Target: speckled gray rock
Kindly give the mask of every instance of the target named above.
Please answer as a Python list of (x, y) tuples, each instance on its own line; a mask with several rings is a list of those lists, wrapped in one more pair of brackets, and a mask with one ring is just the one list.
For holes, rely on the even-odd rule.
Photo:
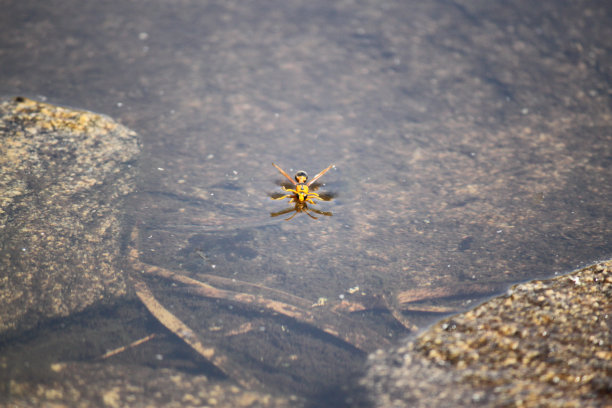
[(369, 372), (362, 382), (371, 391), (376, 407), (406, 407), (508, 406), (533, 407), (543, 406), (576, 407), (602, 407), (612, 403), (612, 261), (606, 261), (555, 279), (531, 282), (514, 286), (507, 294), (491, 300), (468, 312), (443, 320), (412, 341), (408, 341), (392, 351), (378, 351), (369, 357)]
[(0, 104), (0, 332), (33, 328), (41, 319), (68, 315), (100, 301), (106, 301), (125, 294), (127, 286), (125, 276), (117, 267), (122, 199), (133, 190), (134, 169), (131, 164), (139, 153), (137, 134), (102, 115), (54, 106), (20, 97)]

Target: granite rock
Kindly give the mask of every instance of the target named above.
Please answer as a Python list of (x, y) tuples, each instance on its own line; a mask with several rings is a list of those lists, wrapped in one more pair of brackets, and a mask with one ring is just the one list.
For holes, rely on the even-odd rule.
[(138, 138), (134, 132), (102, 115), (50, 105), (21, 97), (0, 104), (0, 333), (31, 328), (44, 319), (65, 316), (98, 302), (111, 300), (127, 293), (126, 275), (118, 267), (123, 199), (134, 190), (135, 160), (139, 152)]
[(470, 311), (441, 321), (414, 339), (408, 339), (396, 348), (388, 351), (380, 350), (370, 355), (368, 372), (362, 383), (370, 390), (375, 407), (421, 407), (500, 406), (533, 407), (543, 406), (574, 407), (599, 407), (612, 405), (612, 261), (608, 260), (554, 279), (534, 281), (513, 286), (505, 295), (492, 299)]

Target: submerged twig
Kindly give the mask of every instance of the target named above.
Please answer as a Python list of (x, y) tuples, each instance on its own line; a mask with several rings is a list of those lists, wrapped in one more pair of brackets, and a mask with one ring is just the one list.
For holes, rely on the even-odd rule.
[[(265, 287), (261, 285), (208, 275), (208, 279), (227, 286), (232, 286), (238, 289), (246, 287), (256, 288), (267, 294), (281, 297), (286, 301), (279, 301), (262, 296), (233, 290), (221, 289), (195, 279), (161, 267), (143, 264), (138, 259), (138, 253), (133, 244), (129, 254), (133, 265), (133, 266), (145, 274), (161, 277), (186, 286), (186, 291), (192, 294), (209, 298), (225, 300), (238, 303), (244, 307), (263, 309), (291, 318), (299, 322), (312, 326), (349, 344), (361, 350), (369, 352), (389, 343), (387, 339), (375, 332), (366, 328), (360, 328), (361, 334), (355, 331), (356, 323), (352, 319), (333, 311), (321, 308), (311, 309), (312, 302), (306, 300), (279, 290)], [(132, 241), (135, 242), (138, 233), (135, 229), (132, 233)]]
[(106, 359), (121, 353), (129, 349), (140, 345), (156, 337), (155, 333), (149, 335), (135, 341), (125, 346), (122, 346), (108, 351), (99, 358), (101, 359)]
[(418, 330), (418, 327), (412, 323), (409, 319), (405, 318), (400, 311), (396, 308), (388, 301), (387, 297), (383, 295), (382, 299), (387, 309), (395, 320), (399, 322), (405, 328), (410, 331), (414, 331)]
[(220, 289), (186, 276), (171, 271), (161, 267), (139, 264), (139, 268), (145, 273), (186, 285), (186, 291), (192, 294), (215, 299), (221, 299), (238, 303), (244, 307), (248, 307), (252, 309), (264, 309), (293, 319), (301, 323), (307, 324), (325, 332), (350, 344), (359, 349), (366, 351), (372, 351), (389, 342), (376, 332), (362, 328), (363, 333), (356, 333), (355, 328), (355, 321), (325, 309), (312, 309), (308, 310), (294, 305), (252, 294)]
[(234, 365), (227, 357), (217, 352), (216, 348), (209, 346), (205, 346), (194, 331), (160, 304), (154, 297), (147, 285), (143, 281), (138, 281), (133, 284), (138, 297), (153, 316), (163, 325), (169, 330), (180, 338), (200, 355), (213, 364), (224, 373), (237, 381), (247, 388), (251, 388), (258, 384), (257, 380), (239, 367)]
[(450, 298), (476, 296), (482, 296), (493, 295), (502, 291), (509, 285), (506, 283), (490, 283), (486, 284), (476, 283), (469, 283), (465, 284), (456, 284), (452, 286), (446, 286), (434, 288), (418, 288), (406, 290), (399, 293), (396, 296), (397, 303), (404, 309), (412, 309), (411, 303), (424, 300)]

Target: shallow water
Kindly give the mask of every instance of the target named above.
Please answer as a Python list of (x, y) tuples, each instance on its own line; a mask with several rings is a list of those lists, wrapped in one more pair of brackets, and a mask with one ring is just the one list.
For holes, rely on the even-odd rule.
[[(102, 2), (74, 5), (71, 1), (6, 2), (2, 16), (0, 94), (22, 94), (108, 114), (141, 134), (143, 150), (139, 193), (131, 197), (127, 225), (138, 226), (140, 261), (196, 277), (211, 274), (276, 288), (316, 303), (322, 297), (334, 306), (343, 299), (368, 305), (367, 311), (352, 314), (357, 326), (371, 328), (390, 340), (410, 333), (381, 306), (383, 295), (412, 324), (422, 328), (451, 310), (461, 310), (515, 282), (562, 273), (610, 254), (610, 152), (612, 123), (608, 90), (610, 13), (603, 2), (583, 2), (556, 7), (519, 2), (509, 5), (451, 2), (224, 2)], [(257, 330), (227, 347), (238, 361), (261, 375), (266, 386), (313, 397), (341, 385), (349, 373), (358, 372), (364, 354), (299, 324), (287, 332), (288, 322), (268, 316), (220, 314), (227, 305), (177, 294), (167, 282), (152, 283), (157, 295), (195, 326), (224, 326), (211, 322), (224, 316), (225, 326), (254, 322)], [(288, 204), (270, 200), (268, 193), (281, 190), (275, 181), (283, 179), (270, 163), (275, 162), (292, 174), (301, 168), (313, 175), (333, 162), (336, 166), (322, 177), (322, 190), (337, 193), (336, 199), (315, 206), (334, 215), (314, 220), (301, 213), (289, 221), (269, 216)], [(420, 290), (425, 299), (415, 305), (401, 304), (398, 295)], [(295, 378), (278, 382), (283, 373)]]

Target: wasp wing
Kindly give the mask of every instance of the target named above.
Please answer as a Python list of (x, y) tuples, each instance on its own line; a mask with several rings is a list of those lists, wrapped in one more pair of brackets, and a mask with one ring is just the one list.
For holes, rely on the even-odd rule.
[(286, 180), (279, 180), (281, 179), (273, 181), (275, 184), (286, 189), (294, 189), (294, 184), (290, 183)]
[(278, 192), (274, 192), (272, 193), (267, 193), (268, 196), (275, 200), (276, 200), (282, 197), (287, 196), (287, 193)]
[(337, 197), (338, 194), (334, 192), (322, 192), (320, 193), (318, 198), (323, 201), (330, 201), (336, 197)]
[(320, 172), (311, 179), (307, 184), (309, 186), (311, 185), (318, 179), (322, 176), (335, 165), (331, 164), (325, 169)]
[(294, 179), (289, 176), (285, 171), (275, 164), (273, 163), (271, 164), (283, 175), (290, 181), (291, 181), (292, 185), (296, 185), (297, 183)]

